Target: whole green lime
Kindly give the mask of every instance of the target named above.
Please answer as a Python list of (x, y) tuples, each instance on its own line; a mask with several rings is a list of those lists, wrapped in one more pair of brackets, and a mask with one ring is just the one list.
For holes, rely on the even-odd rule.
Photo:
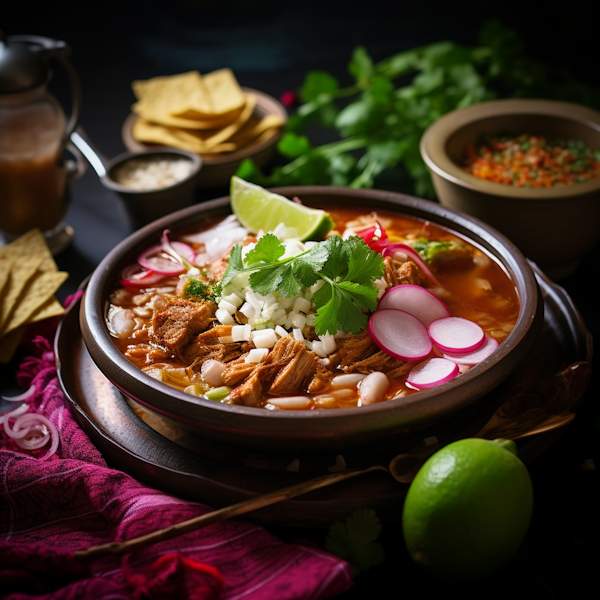
[(406, 545), (413, 560), (427, 573), (437, 579), (460, 582), (473, 581), (485, 577), (498, 570), (512, 559), (521, 545), (528, 530), (533, 508), (533, 494), (530, 476), (526, 467), (517, 456), (516, 444), (508, 440), (489, 440), (469, 438), (449, 444), (430, 457), (418, 472), (409, 489), (405, 501), (402, 519), (403, 533)]

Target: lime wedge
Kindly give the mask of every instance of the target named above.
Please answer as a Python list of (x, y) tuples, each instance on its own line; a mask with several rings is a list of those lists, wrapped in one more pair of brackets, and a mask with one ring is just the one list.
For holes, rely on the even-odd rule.
[(255, 233), (261, 231), (268, 232), (273, 231), (281, 222), (287, 227), (294, 227), (301, 241), (323, 239), (328, 232), (333, 228), (334, 222), (328, 213), (324, 210), (311, 208), (292, 201), (280, 195), (270, 192), (255, 184), (246, 181), (234, 175), (231, 180), (230, 197), (231, 208), (241, 224)]

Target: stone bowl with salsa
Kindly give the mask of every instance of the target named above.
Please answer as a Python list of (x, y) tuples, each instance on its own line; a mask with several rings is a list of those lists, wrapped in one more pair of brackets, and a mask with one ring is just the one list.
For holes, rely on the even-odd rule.
[[(306, 252), (318, 262), (324, 248), (331, 256), (346, 244), (369, 252), (368, 265), (379, 263), (375, 309), (362, 309), (365, 317), (402, 310), (382, 307), (382, 298), (393, 289), (413, 290), (423, 298), (443, 300), (449, 311), (438, 320), (467, 321), (485, 332), (486, 345), (491, 337), (496, 350), (471, 364), (458, 363), (453, 375), (422, 386), (410, 377), (413, 370), (431, 360), (447, 366), (443, 353), (431, 347), (430, 354), (408, 359), (385, 345), (411, 338), (407, 332), (397, 332), (382, 343), (387, 334), (363, 325), (340, 335), (319, 335), (314, 305), (319, 283), (290, 294), (248, 291), (243, 272), (227, 283), (227, 268), (260, 249), (258, 232), (245, 233), (232, 214), (228, 196), (175, 212), (138, 230), (111, 251), (94, 272), (85, 291), (80, 316), (83, 338), (90, 355), (103, 374), (125, 395), (173, 425), (209, 440), (241, 447), (288, 451), (319, 451), (388, 443), (476, 407), (491, 407), (494, 393), (534, 347), (543, 323), (543, 303), (539, 287), (528, 261), (508, 239), (486, 224), (430, 201), (385, 191), (303, 186), (273, 190), (285, 197), (329, 212), (334, 229), (328, 240), (299, 240), (276, 227), (290, 257)], [(352, 269), (363, 283), (362, 269)], [(365, 284), (349, 284), (348, 290), (361, 288)], [(260, 285), (282, 282), (276, 277)], [(324, 270), (337, 268), (338, 259)]]
[(444, 205), (487, 222), (514, 242), (527, 258), (535, 262), (552, 279), (560, 279), (569, 275), (576, 269), (581, 259), (600, 242), (600, 112), (577, 104), (539, 99), (508, 99), (484, 102), (448, 113), (431, 125), (421, 139), (421, 154), (430, 171), (439, 200)]

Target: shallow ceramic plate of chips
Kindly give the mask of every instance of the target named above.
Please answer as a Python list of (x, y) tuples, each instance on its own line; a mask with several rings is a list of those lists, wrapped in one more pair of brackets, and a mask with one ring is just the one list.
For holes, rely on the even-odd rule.
[[(252, 109), (250, 114), (242, 115), (245, 122), (230, 135), (225, 130), (228, 126), (220, 129), (193, 131), (187, 128), (161, 128), (161, 124), (144, 121), (136, 113), (131, 113), (125, 120), (122, 127), (122, 140), (127, 149), (131, 151), (145, 150), (156, 145), (177, 147), (178, 141), (168, 139), (168, 135), (179, 136), (179, 141), (184, 144), (199, 139), (204, 142), (209, 139), (209, 150), (198, 148), (203, 161), (203, 169), (198, 181), (198, 186), (204, 188), (215, 188), (227, 186), (244, 158), (251, 158), (258, 167), (263, 167), (270, 161), (276, 151), (276, 145), (282, 134), (282, 129), (288, 118), (287, 112), (281, 103), (274, 98), (262, 92), (250, 88), (242, 87), (243, 92), (247, 95), (248, 104)], [(152, 128), (157, 135), (156, 142), (142, 142), (137, 139), (140, 135), (134, 135), (143, 124), (150, 138)]]

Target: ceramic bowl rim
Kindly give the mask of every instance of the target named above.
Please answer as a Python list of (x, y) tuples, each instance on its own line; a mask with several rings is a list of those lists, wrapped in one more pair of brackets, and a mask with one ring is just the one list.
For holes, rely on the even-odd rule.
[(567, 102), (537, 99), (504, 99), (486, 101), (452, 111), (444, 115), (430, 125), (421, 138), (420, 147), (421, 156), (431, 171), (449, 182), (470, 190), (495, 196), (534, 201), (559, 201), (569, 197), (581, 196), (600, 190), (600, 178), (571, 185), (552, 188), (528, 188), (516, 187), (483, 180), (464, 171), (452, 161), (445, 150), (447, 141), (453, 134), (477, 121), (498, 117), (520, 115), (532, 115), (569, 120), (588, 127), (600, 133), (600, 112), (578, 104)]

